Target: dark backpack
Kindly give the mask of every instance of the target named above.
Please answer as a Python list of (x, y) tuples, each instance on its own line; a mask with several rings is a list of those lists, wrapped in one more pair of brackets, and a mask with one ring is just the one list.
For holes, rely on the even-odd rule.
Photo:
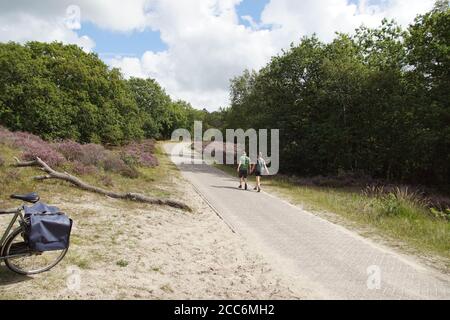
[(70, 242), (70, 237), (73, 221), (69, 218), (57, 208), (55, 207), (48, 206), (42, 203), (38, 203), (30, 207), (25, 207), (25, 217), (29, 218), (29, 225), (27, 237), (30, 249), (41, 252), (68, 249)]

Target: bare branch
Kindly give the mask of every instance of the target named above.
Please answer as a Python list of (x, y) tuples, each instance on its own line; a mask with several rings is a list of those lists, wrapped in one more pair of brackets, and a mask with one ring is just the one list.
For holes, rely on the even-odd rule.
[(78, 178), (69, 174), (66, 172), (62, 173), (54, 170), (41, 159), (38, 156), (35, 161), (23, 162), (16, 158), (16, 167), (20, 167), (39, 166), (41, 170), (47, 173), (47, 175), (37, 176), (33, 178), (36, 180), (41, 181), (53, 179), (65, 181), (70, 183), (80, 189), (99, 194), (116, 199), (121, 199), (145, 203), (160, 205), (164, 205), (189, 211), (193, 210), (187, 205), (181, 202), (175, 200), (155, 198), (135, 193), (118, 193), (107, 190), (87, 184)]
[(32, 161), (22, 161), (20, 160), (16, 157), (14, 157), (14, 159), (16, 163), (11, 166), (18, 167), (29, 167), (38, 165), (38, 162), (36, 160)]

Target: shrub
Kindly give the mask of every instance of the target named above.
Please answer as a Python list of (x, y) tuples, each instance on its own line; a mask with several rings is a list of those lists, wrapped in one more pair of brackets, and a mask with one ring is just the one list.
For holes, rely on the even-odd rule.
[(395, 216), (408, 216), (415, 212), (421, 212), (425, 214), (432, 214), (432, 211), (428, 210), (429, 202), (428, 200), (419, 189), (413, 189), (406, 186), (401, 187), (397, 186), (368, 186), (363, 191), (363, 195), (371, 199), (366, 207), (366, 211), (378, 217)]
[(97, 167), (90, 165), (86, 165), (78, 161), (74, 161), (76, 162), (73, 162), (73, 167), (72, 169), (75, 174), (80, 175), (92, 175), (98, 173), (98, 171)]
[(25, 132), (12, 132), (0, 127), (0, 143), (4, 143), (23, 150), (22, 159), (28, 161), (34, 160), (39, 157), (51, 166), (58, 166), (68, 161), (74, 173), (78, 175), (85, 175), (98, 173), (98, 168), (102, 167), (106, 171), (117, 173), (129, 178), (137, 178), (140, 172), (135, 168), (140, 165), (147, 166), (155, 166), (159, 163), (152, 153), (155, 149), (155, 144), (153, 140), (146, 140), (141, 143), (133, 143), (123, 148), (116, 152), (108, 150), (101, 145), (91, 143), (83, 145), (71, 140), (67, 140), (55, 143), (49, 143), (43, 140), (39, 137)]
[(0, 128), (0, 143), (15, 147), (20, 149), (23, 151), (21, 156), (22, 160), (28, 161), (35, 160), (37, 156), (51, 166), (57, 166), (61, 164), (65, 161), (64, 157), (57, 151), (47, 142), (43, 140), (39, 137), (32, 134), (27, 133), (23, 132), (11, 132), (1, 127)]
[(53, 144), (53, 147), (63, 155), (69, 161), (79, 161), (81, 158), (83, 153), (83, 149), (82, 145), (78, 143), (71, 140), (67, 140), (62, 142)]
[(96, 144), (91, 143), (83, 145), (71, 140), (67, 140), (62, 142), (53, 144), (53, 147), (61, 153), (69, 161), (75, 162), (76, 161), (81, 163), (86, 166), (99, 166), (105, 159), (108, 152), (103, 146)]
[(34, 160), (38, 157), (51, 166), (56, 166), (60, 165), (65, 162), (65, 158), (58, 152), (52, 148), (50, 144), (44, 141), (36, 136), (25, 133), (17, 133), (14, 137), (14, 144), (18, 147), (24, 150), (21, 157), (23, 160), (30, 161)]
[(127, 167), (122, 170), (121, 170), (120, 174), (125, 177), (133, 179), (135, 179), (139, 177), (139, 171), (134, 167), (128, 167), (127, 165)]
[(122, 158), (124, 161), (133, 165), (139, 165), (149, 167), (154, 167), (158, 165), (158, 160), (153, 154), (155, 150), (155, 140), (145, 140), (139, 143), (132, 143), (122, 148)]
[(0, 167), (2, 167), (5, 163), (4, 159), (0, 156)]
[(137, 178), (139, 175), (139, 173), (135, 167), (127, 165), (121, 158), (118, 154), (111, 152), (107, 155), (107, 156), (103, 162), (103, 166), (106, 172), (107, 171), (117, 173), (125, 177), (132, 178)]
[(112, 172), (119, 173), (123, 170), (128, 167), (126, 164), (117, 154), (113, 153), (109, 153), (106, 157), (103, 162), (103, 168), (107, 171)]
[(109, 153), (102, 145), (96, 144), (90, 143), (92, 144), (87, 144), (82, 146), (82, 154), (79, 160), (81, 162), (86, 165), (90, 165), (99, 166), (106, 158), (108, 153)]

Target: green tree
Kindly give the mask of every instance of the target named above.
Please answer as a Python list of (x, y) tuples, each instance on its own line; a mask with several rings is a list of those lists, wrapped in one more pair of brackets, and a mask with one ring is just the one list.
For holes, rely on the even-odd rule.
[(142, 137), (141, 120), (136, 103), (120, 72), (115, 69), (111, 70), (94, 54), (87, 54), (75, 45), (64, 45), (60, 43), (50, 43), (31, 42), (24, 45), (14, 43), (0, 44), (0, 124), (12, 129), (31, 132), (39, 135), (46, 139), (62, 139), (69, 138), (84, 142), (101, 142), (107, 144), (119, 144), (134, 139)]
[(134, 98), (140, 110), (141, 115), (143, 119), (143, 129), (147, 138), (161, 138), (164, 124), (168, 122), (170, 117), (171, 99), (156, 81), (151, 79), (132, 78), (126, 82), (133, 93)]

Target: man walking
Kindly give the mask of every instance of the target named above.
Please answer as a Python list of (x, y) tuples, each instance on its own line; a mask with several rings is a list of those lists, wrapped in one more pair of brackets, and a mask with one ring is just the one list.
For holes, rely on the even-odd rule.
[(248, 189), (247, 180), (250, 167), (250, 159), (247, 155), (245, 150), (239, 160), (239, 164), (237, 170), (239, 174), (240, 182), (239, 190), (243, 188), (243, 183), (245, 183), (245, 190), (247, 190)]

